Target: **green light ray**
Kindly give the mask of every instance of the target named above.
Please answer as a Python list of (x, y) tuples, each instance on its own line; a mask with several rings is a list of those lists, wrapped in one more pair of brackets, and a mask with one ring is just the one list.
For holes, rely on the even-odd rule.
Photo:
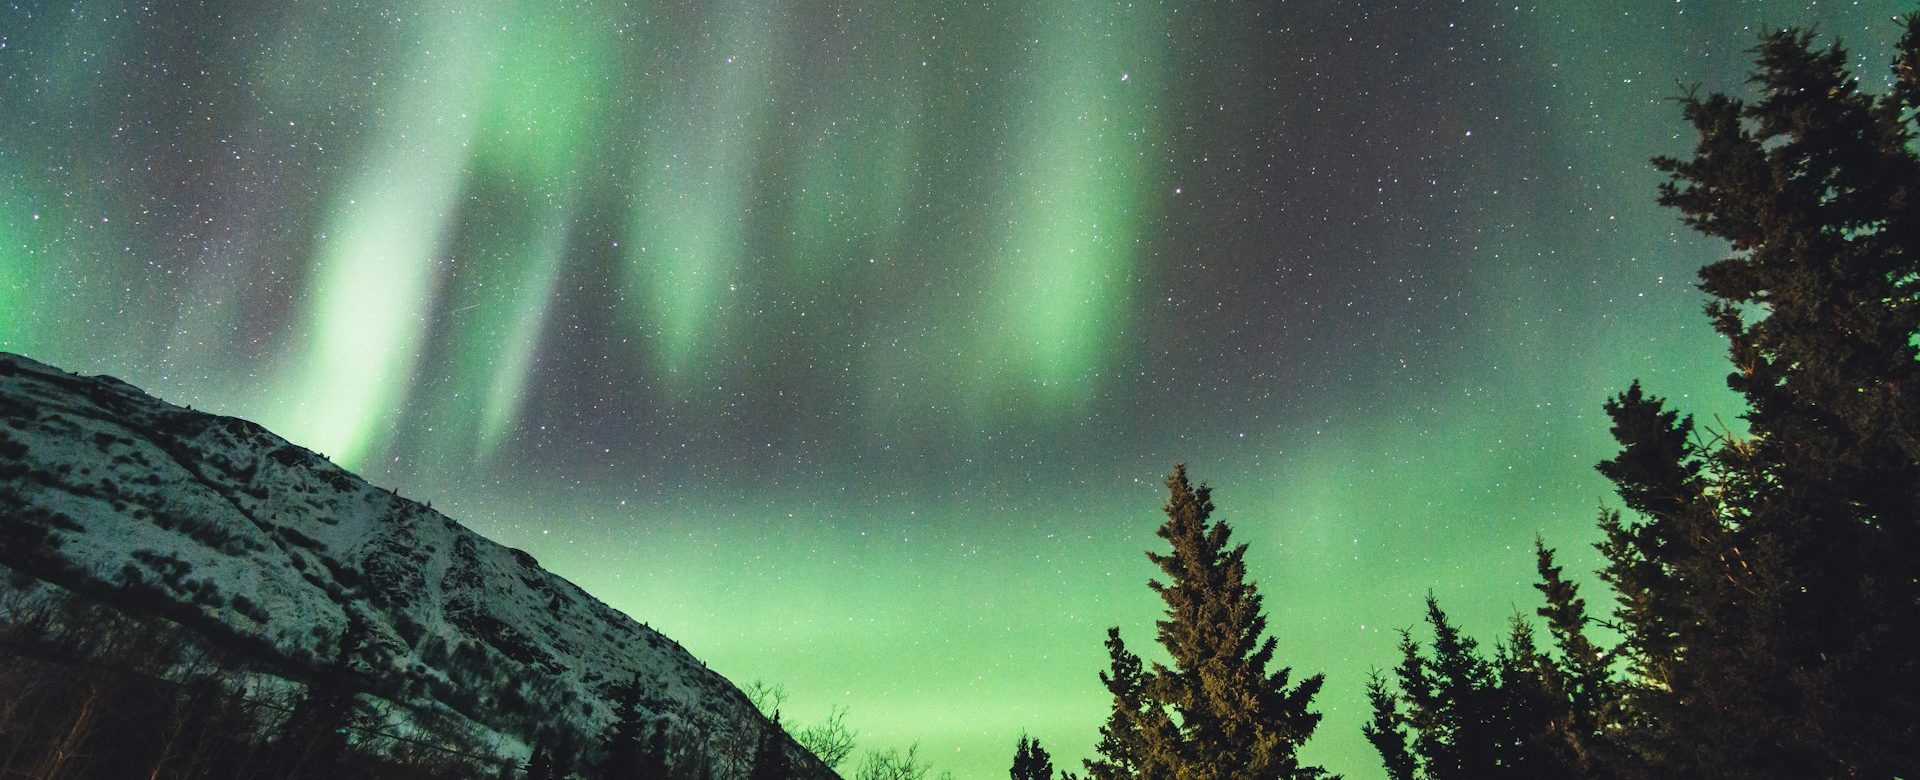
[(446, 290), (438, 312), (433, 347), (419, 371), (438, 385), (414, 406), (427, 410), (415, 419), (417, 442), (408, 446), (433, 467), (458, 473), (491, 458), (517, 419), (532, 372), (536, 352), (567, 250), (576, 192), (552, 195), (525, 178), (499, 168), (499, 160), (483, 154), (465, 187), (467, 206), (459, 219), (464, 228), (451, 238), (448, 253), (456, 262), (444, 285)]
[(508, 305), (513, 317), (501, 340), (495, 345), (499, 350), (482, 398), (482, 420), (477, 453), (483, 460), (493, 455), (517, 420), (524, 400), (547, 310), (560, 277), (561, 261), (567, 248), (570, 208), (561, 208), (540, 230), (524, 259), (523, 274)]
[(906, 221), (904, 211), (913, 193), (912, 166), (916, 151), (910, 123), (909, 101), (880, 101), (879, 116), (868, 116), (849, 126), (833, 126), (801, 146), (797, 186), (787, 205), (789, 232), (784, 255), (794, 284), (838, 279), (854, 263), (895, 251)]
[(601, 120), (599, 97), (606, 92), (613, 61), (613, 20), (596, 8), (558, 9), (514, 8), (491, 62), (488, 104), (474, 144), (474, 157), (464, 187), (476, 201), (468, 228), (476, 234), (460, 237), (459, 278), (444, 309), (452, 319), (448, 341), (452, 392), (439, 396), (428, 451), (448, 455), (451, 468), (470, 455), (486, 460), (494, 454), (517, 419), (530, 380), (535, 354), (564, 262), (584, 176), (581, 167)]
[(675, 63), (691, 73), (633, 120), (644, 123), (646, 138), (635, 164), (633, 202), (626, 246), (626, 281), (642, 327), (655, 344), (655, 368), (669, 385), (685, 388), (696, 380), (693, 374), (728, 336), (728, 298), (744, 257), (747, 214), (757, 153), (767, 131), (764, 126), (781, 52), (768, 30), (776, 29), (782, 10), (779, 4), (741, 2), (712, 11), (722, 28), (711, 46), (689, 46), (690, 63)]
[(1048, 404), (1086, 396), (1108, 364), (1128, 323), (1124, 313), (1132, 297), (1143, 223), (1149, 216), (1151, 183), (1156, 171), (1151, 150), (1159, 130), (1154, 108), (1162, 77), (1158, 35), (1166, 22), (1149, 6), (1122, 8), (1086, 3), (1051, 3), (1039, 26), (1033, 91), (1015, 125), (1015, 160), (1006, 180), (1000, 223), (1006, 226), (989, 292), (992, 322), (979, 349), (997, 361), (1003, 377), (1030, 386), (1039, 400)]
[(865, 266), (882, 257), (895, 257), (903, 250), (902, 237), (910, 222), (910, 208), (920, 194), (916, 173), (925, 135), (921, 127), (930, 108), (923, 68), (910, 67), (919, 53), (887, 35), (887, 31), (922, 29), (929, 19), (912, 5), (893, 5), (854, 18), (833, 44), (859, 47), (865, 58), (831, 63), (822, 78), (841, 87), (824, 93), (801, 86), (795, 99), (813, 107), (806, 123), (797, 125), (784, 142), (795, 172), (785, 206), (783, 249), (789, 283), (797, 285), (821, 283), (859, 284)]
[(405, 400), (434, 297), (435, 263), (447, 234), (484, 91), (472, 74), (485, 64), (479, 57), (488, 48), (481, 14), (436, 8), (425, 23), (419, 54), (383, 108), (384, 120), (371, 135), (356, 170), (330, 208), (314, 251), (316, 266), (301, 322), (307, 340), (283, 372), (281, 404), (271, 423), (291, 439), (326, 454), (349, 469), (363, 463), (389, 439), (389, 423)]

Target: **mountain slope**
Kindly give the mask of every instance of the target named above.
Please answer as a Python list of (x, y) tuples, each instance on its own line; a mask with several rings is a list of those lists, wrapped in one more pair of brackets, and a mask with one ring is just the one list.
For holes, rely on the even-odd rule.
[[(110, 377), (78, 377), (19, 356), (0, 353), (0, 567), (130, 610), (160, 615), (226, 648), (237, 648), (256, 670), (297, 680), (336, 658), (351, 612), (365, 625), (371, 641), (355, 661), (379, 695), (403, 710), (453, 713), (501, 737), (502, 753), (524, 755), (528, 743), (545, 728), (569, 731), (581, 745), (592, 745), (613, 719), (611, 701), (615, 687), (640, 677), (644, 710), (668, 725), (688, 751), (680, 760), (707, 762), (717, 777), (743, 776), (755, 742), (768, 724), (740, 691), (674, 642), (539, 567), (531, 556), (487, 540), (426, 507), (383, 490), (250, 422), (174, 407)], [(789, 741), (787, 747), (804, 776), (832, 776), (816, 759)]]

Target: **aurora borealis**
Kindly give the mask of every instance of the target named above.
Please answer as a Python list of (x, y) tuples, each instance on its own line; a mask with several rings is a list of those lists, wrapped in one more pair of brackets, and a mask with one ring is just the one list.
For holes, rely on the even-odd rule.
[(111, 373), (173, 402), (252, 419), (515, 548), (679, 641), (730, 678), (784, 683), (790, 723), (845, 705), (866, 749), (908, 745), (961, 779), (1001, 777), (1024, 730), (1071, 768), (1096, 742), (1107, 625), (1145, 649), (1159, 604), (1144, 586), (1169, 464), (1187, 461), (1250, 552), (1284, 664), (1329, 676), (1308, 758), (1355, 779), (1383, 774), (1360, 733), (1366, 672), (1395, 663), (1397, 630), (1417, 624), (1426, 591), (1487, 642), (1514, 612), (1531, 613), (1535, 533), (1590, 570), (1593, 512), (1612, 500), (1592, 465), (1610, 454), (1600, 402), (1636, 378), (1702, 419), (1738, 424), (1692, 274), (1720, 252), (1655, 205), (1651, 157), (1692, 148), (1673, 98), (1687, 84), (1738, 90), (1760, 30), (1800, 24), (1843, 39), (1870, 80), (1880, 79), (1901, 2), (894, 2), (397, 2), (390, 3), (26, 3), (0, 8), (0, 347), (83, 373)]

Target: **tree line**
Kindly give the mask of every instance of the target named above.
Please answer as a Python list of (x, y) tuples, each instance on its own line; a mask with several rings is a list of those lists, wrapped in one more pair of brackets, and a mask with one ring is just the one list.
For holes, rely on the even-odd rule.
[[(1430, 595), (1423, 634), (1404, 633), (1396, 667), (1375, 674), (1367, 687), (1372, 716), (1363, 729), (1391, 779), (1920, 778), (1920, 350), (1920, 158), (1914, 146), (1920, 107), (1920, 15), (1909, 15), (1882, 95), (1863, 90), (1840, 44), (1819, 48), (1810, 32), (1788, 29), (1765, 35), (1755, 49), (1754, 99), (1689, 91), (1677, 101), (1698, 137), (1692, 156), (1654, 159), (1667, 178), (1657, 196), (1695, 230), (1728, 243), (1733, 253), (1699, 272), (1711, 324), (1730, 344), (1728, 386), (1745, 401), (1745, 431), (1702, 425), (1634, 382), (1604, 405), (1619, 452), (1598, 465), (1622, 506), (1600, 512), (1600, 580), (1611, 608), (1593, 608), (1545, 540), (1535, 539), (1539, 606), (1486, 648), (1455, 625)], [(1107, 685), (1113, 704), (1084, 777), (1210, 780), (1329, 777), (1297, 756), (1320, 720), (1309, 706), (1322, 681), (1276, 666), (1258, 595), (1226, 523), (1211, 520), (1210, 491), (1175, 466), (1161, 536), (1170, 549), (1147, 554), (1166, 576), (1149, 584), (1167, 606), (1156, 637), (1167, 661), (1144, 662), (1110, 629)], [(1045, 748), (1023, 736), (1009, 771), (1014, 780), (1050, 780), (1056, 775)]]

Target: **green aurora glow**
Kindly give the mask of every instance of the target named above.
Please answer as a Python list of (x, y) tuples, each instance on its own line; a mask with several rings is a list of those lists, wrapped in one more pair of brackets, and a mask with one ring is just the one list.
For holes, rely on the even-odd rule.
[(1589, 569), (1592, 514), (1609, 499), (1591, 465), (1609, 454), (1599, 403), (1637, 377), (1703, 418), (1736, 422), (1692, 271), (1718, 253), (1653, 204), (1652, 155), (1687, 150), (1674, 83), (1739, 88), (1745, 49), (1767, 25), (1804, 24), (1843, 37), (1875, 80), (1905, 4), (1705, 3), (1111, 3), (591, 2), (561, 5), (402, 1), (380, 11), (328, 4), (148, 7), (84, 1), (0, 9), (0, 347), (78, 371), (112, 373), (176, 402), (250, 418), (511, 545), (673, 637), (733, 679), (783, 682), (801, 724), (845, 704), (866, 748), (920, 746), (937, 767), (970, 779), (1002, 776), (1021, 731), (1038, 736), (1065, 768), (1090, 751), (1104, 713), (1102, 633), (1116, 623), (1141, 648), (1156, 614), (1146, 560), (1169, 463), (1187, 460), (1247, 543), (1285, 664), (1329, 675), (1309, 756), (1354, 779), (1382, 774), (1360, 734), (1366, 671), (1394, 663), (1396, 630), (1415, 624), (1428, 589), (1482, 637), (1533, 606), (1529, 544), (1537, 532)]

